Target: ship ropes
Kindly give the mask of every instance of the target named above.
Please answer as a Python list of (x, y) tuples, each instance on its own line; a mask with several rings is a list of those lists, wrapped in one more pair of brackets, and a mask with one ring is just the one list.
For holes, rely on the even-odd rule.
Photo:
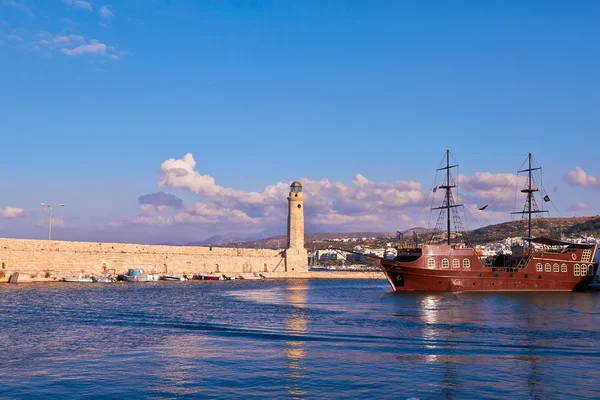
[[(516, 211), (511, 214), (516, 215), (522, 215), (522, 220), (526, 221), (527, 225), (527, 236), (523, 239), (528, 242), (530, 247), (532, 246), (532, 216), (543, 215), (549, 211), (540, 207), (539, 207), (534, 195), (536, 193), (540, 192), (540, 190), (534, 179), (534, 172), (541, 171), (541, 166), (534, 167), (532, 163), (532, 154), (528, 153), (528, 168), (520, 170), (517, 173), (527, 173), (527, 181), (525, 187), (520, 192), (526, 194), (526, 198), (525, 205), (522, 211)], [(548, 202), (551, 200), (547, 194), (543, 198), (543, 202)]]
[[(532, 218), (545, 216), (549, 211), (543, 206), (551, 200), (541, 181), (541, 166), (534, 164), (534, 160), (530, 152), (515, 174), (500, 174), (490, 177), (488, 182), (482, 181), (478, 183), (485, 188), (477, 200), (484, 203), (462, 206), (458, 192), (459, 186), (458, 177), (458, 164), (447, 149), (439, 167), (436, 171), (435, 183), (432, 190), (427, 197), (426, 202), (430, 199), (429, 232), (426, 240), (427, 244), (456, 243), (463, 243), (471, 245), (469, 224), (482, 227), (495, 224), (487, 219), (494, 215), (508, 214), (511, 209), (516, 211), (511, 213), (513, 219), (518, 215), (525, 225), (520, 228), (523, 243), (531, 246), (534, 235), (532, 231), (536, 228), (544, 230), (543, 219), (539, 219), (538, 224), (533, 225)], [(550, 236), (560, 240), (560, 232), (550, 232)], [(522, 198), (516, 196), (519, 192), (525, 195), (524, 207), (520, 208), (522, 204)], [(471, 200), (475, 198), (472, 187), (467, 197)], [(510, 200), (514, 197), (514, 205)], [(540, 200), (535, 200), (538, 195)]]
[[(429, 238), (429, 244), (445, 242), (450, 245), (453, 238), (457, 241), (465, 242), (464, 234), (465, 230), (459, 212), (463, 205), (457, 202), (458, 197), (455, 190), (457, 186), (456, 180), (452, 174), (452, 170), (457, 169), (459, 164), (451, 164), (451, 154), (447, 149), (442, 162), (444, 166), (436, 169), (436, 184), (432, 191), (432, 205), (430, 209), (433, 213), (437, 213), (437, 221), (433, 229)], [(440, 206), (435, 206), (436, 196), (440, 192), (443, 196)], [(451, 229), (454, 224), (454, 231)]]

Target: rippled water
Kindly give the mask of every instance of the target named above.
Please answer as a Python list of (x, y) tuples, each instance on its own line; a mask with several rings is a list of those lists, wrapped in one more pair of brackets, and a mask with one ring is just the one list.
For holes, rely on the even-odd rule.
[(175, 282), (136, 284), (66, 284), (0, 285), (0, 398), (117, 397), (144, 398), (412, 398), (425, 399), (448, 398), (599, 398), (600, 385), (600, 295), (593, 293), (441, 293), (391, 293), (386, 282), (317, 280), (289, 281)]

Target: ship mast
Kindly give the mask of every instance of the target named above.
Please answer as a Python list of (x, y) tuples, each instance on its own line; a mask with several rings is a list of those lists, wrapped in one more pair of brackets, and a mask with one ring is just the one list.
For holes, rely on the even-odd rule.
[(534, 193), (540, 190), (533, 185), (532, 171), (541, 169), (540, 167), (532, 168), (532, 155), (530, 151), (528, 154), (528, 169), (518, 171), (518, 173), (524, 172), (528, 172), (528, 181), (527, 188), (521, 190), (521, 192), (527, 194), (526, 206), (526, 210), (519, 212), (514, 212), (511, 214), (528, 214), (528, 235), (529, 247), (532, 247), (532, 214), (547, 212), (547, 210), (540, 210), (534, 209)]
[(452, 185), (450, 179), (450, 169), (453, 168), (458, 167), (458, 164), (450, 165), (450, 151), (446, 149), (446, 167), (440, 168), (436, 171), (446, 170), (446, 183), (438, 187), (441, 189), (446, 189), (445, 200), (442, 206), (434, 208), (431, 210), (443, 209), (447, 209), (447, 242), (449, 246), (451, 243), (451, 218), (450, 214), (451, 208), (462, 206), (459, 204), (452, 204), (451, 189), (457, 186), (456, 185)]

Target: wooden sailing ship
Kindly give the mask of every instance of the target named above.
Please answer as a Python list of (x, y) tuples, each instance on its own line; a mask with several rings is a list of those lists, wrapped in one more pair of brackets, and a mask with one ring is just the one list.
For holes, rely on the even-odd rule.
[(381, 258), (372, 258), (383, 271), (394, 291), (578, 291), (585, 290), (588, 283), (592, 282), (598, 266), (593, 260), (597, 244), (578, 244), (542, 237), (532, 238), (531, 225), (532, 215), (543, 212), (535, 207), (534, 194), (540, 190), (533, 184), (532, 172), (538, 168), (532, 168), (532, 158), (529, 152), (529, 167), (520, 172), (528, 172), (528, 182), (526, 188), (520, 191), (527, 195), (526, 205), (523, 211), (515, 213), (527, 215), (528, 234), (523, 243), (513, 245), (511, 255), (498, 255), (491, 258), (484, 258), (470, 245), (462, 240), (452, 243), (451, 226), (451, 209), (462, 206), (453, 202), (452, 190), (455, 186), (451, 180), (450, 170), (458, 165), (450, 165), (450, 152), (446, 151), (446, 166), (438, 170), (445, 170), (446, 176), (445, 182), (436, 188), (445, 190), (445, 198), (441, 207), (431, 208), (446, 214), (446, 243), (403, 246), (397, 246), (397, 256), (392, 260)]

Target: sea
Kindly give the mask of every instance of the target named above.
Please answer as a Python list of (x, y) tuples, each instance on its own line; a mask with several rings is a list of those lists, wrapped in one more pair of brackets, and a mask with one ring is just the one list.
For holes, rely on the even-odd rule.
[(0, 399), (94, 399), (117, 398), (140, 399), (187, 398), (252, 399), (592, 399), (600, 398), (600, 293), (393, 293), (385, 280), (311, 280), (207, 281), (95, 284), (59, 283), (0, 285)]

